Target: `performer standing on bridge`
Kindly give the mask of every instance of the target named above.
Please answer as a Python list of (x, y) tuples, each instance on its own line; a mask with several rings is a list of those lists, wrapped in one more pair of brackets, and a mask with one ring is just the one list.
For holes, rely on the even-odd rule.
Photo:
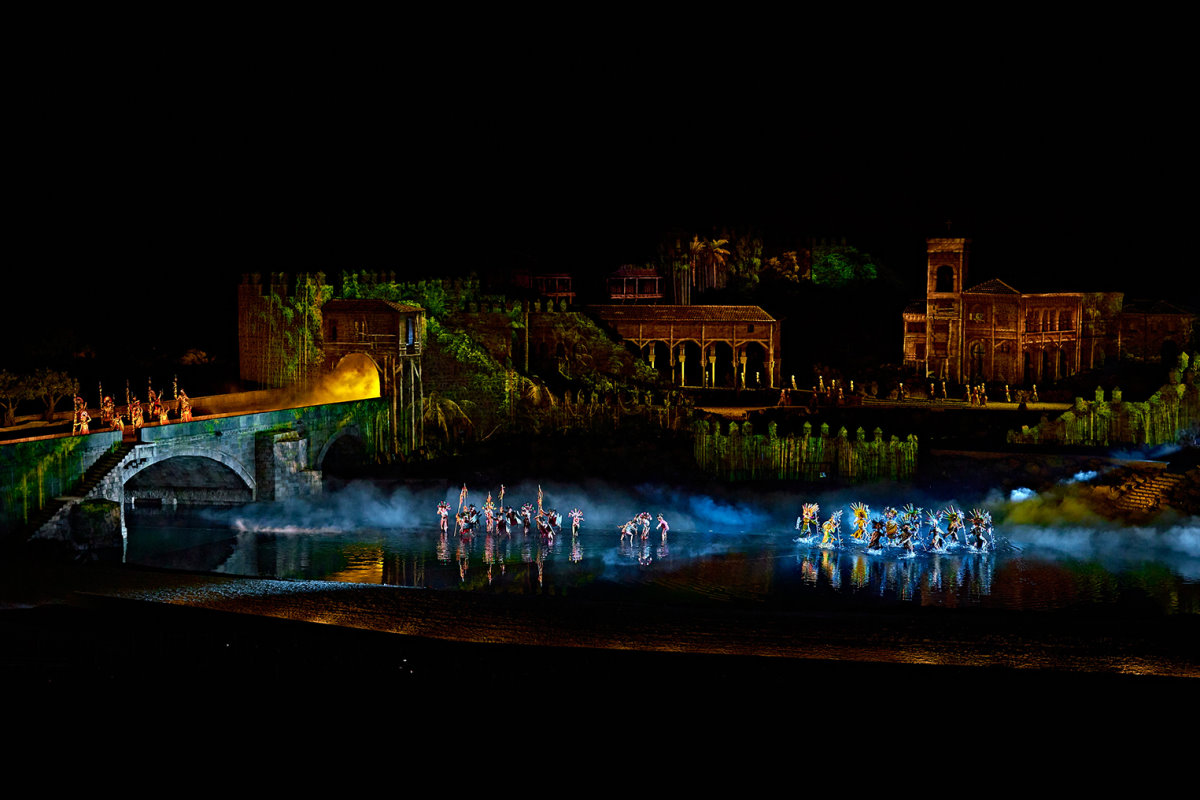
[(178, 400), (179, 404), (180, 422), (190, 422), (192, 419), (192, 408), (190, 399), (184, 391), (180, 390)]

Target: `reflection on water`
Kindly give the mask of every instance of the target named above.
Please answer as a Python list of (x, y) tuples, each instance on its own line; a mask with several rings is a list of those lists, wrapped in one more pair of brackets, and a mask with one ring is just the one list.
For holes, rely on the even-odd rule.
[(965, 549), (904, 557), (899, 550), (876, 555), (856, 548), (828, 549), (797, 543), (787, 526), (754, 532), (708, 531), (671, 528), (669, 540), (620, 537), (615, 527), (585, 527), (574, 537), (568, 528), (552, 540), (533, 533), (494, 534), (481, 531), (472, 536), (442, 533), (432, 521), (427, 527), (355, 528), (264, 526), (252, 531), (244, 524), (214, 524), (212, 517), (196, 510), (138, 509), (129, 512), (127, 561), (144, 565), (288, 579), (308, 579), (500, 593), (507, 592), (653, 600), (672, 603), (751, 602), (799, 607), (896, 606), (968, 607), (1043, 610), (1092, 607), (1153, 613), (1200, 613), (1200, 583), (1160, 554), (1155, 558), (1081, 556), (1036, 543), (1038, 535), (1015, 528), (1011, 538), (1002, 535), (996, 552), (978, 553)]

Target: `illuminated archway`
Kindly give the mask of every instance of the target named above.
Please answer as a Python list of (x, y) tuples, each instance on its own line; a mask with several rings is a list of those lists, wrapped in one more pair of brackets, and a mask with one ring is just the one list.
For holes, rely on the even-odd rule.
[(365, 353), (350, 353), (339, 360), (334, 371), (322, 379), (320, 388), (325, 393), (318, 402), (337, 402), (381, 397), (382, 372), (373, 358)]

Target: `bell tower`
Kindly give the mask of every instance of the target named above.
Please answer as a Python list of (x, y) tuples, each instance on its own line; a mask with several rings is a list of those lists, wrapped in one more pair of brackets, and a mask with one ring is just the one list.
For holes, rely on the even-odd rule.
[(928, 238), (927, 243), (926, 366), (929, 377), (954, 382), (962, 382), (964, 373), (964, 350), (963, 341), (964, 315), (962, 296), (965, 285), (969, 254), (970, 240), (965, 238)]

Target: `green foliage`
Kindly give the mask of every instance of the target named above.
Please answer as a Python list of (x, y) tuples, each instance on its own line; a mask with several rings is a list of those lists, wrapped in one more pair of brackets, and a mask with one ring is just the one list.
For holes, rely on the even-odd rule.
[[(324, 272), (298, 274), (294, 289), (286, 298), (273, 293), (267, 295), (259, 316), (267, 329), (266, 377), (269, 384), (283, 386), (306, 379), (318, 369), (322, 359), (322, 324), (321, 307), (333, 295), (332, 287), (326, 284)], [(287, 277), (282, 274), (273, 278), (273, 283), (286, 283)]]
[(763, 242), (758, 236), (747, 233), (731, 234), (729, 249), (729, 255), (726, 261), (729, 274), (730, 287), (741, 291), (752, 291), (758, 286), (764, 266), (763, 252)]
[(877, 268), (870, 255), (859, 251), (856, 247), (848, 245), (822, 245), (815, 248), (813, 253), (812, 279), (815, 284), (833, 287), (844, 287), (851, 284), (875, 279), (877, 275)]
[(417, 305), (426, 311), (427, 319), (445, 319), (451, 307), (451, 300), (446, 290), (444, 282), (435, 280), (411, 282), (398, 282), (393, 279), (382, 278), (373, 273), (342, 272), (342, 299), (376, 299)]

